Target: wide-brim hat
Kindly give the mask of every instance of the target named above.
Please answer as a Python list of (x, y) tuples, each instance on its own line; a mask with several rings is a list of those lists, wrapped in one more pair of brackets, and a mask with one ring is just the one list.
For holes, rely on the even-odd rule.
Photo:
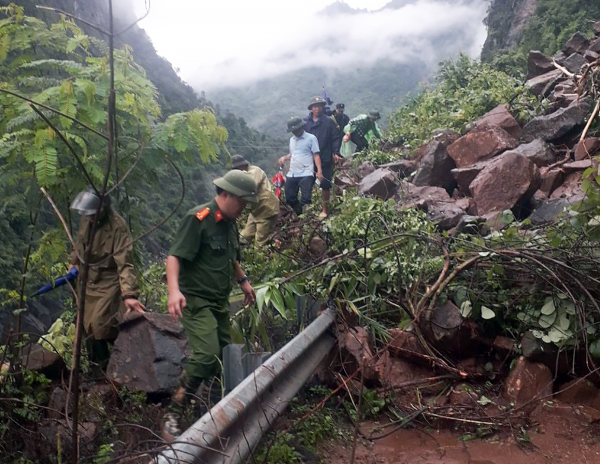
[(238, 170), (230, 170), (225, 175), (214, 180), (213, 184), (228, 193), (237, 196), (246, 201), (254, 204), (258, 203), (257, 190), (256, 184), (253, 178), (246, 172)]
[(323, 98), (319, 96), (316, 96), (312, 97), (309, 103), (308, 108), (310, 111), (312, 108), (312, 106), (317, 105), (321, 105), (325, 106), (327, 105), (327, 101)]
[(368, 117), (373, 118), (371, 119), (377, 120), (381, 119), (380, 113), (379, 112), (375, 110), (372, 110), (368, 112)]
[(292, 117), (287, 123), (287, 131), (289, 132), (293, 132), (302, 128), (305, 126), (305, 121), (300, 118), (296, 117)]
[(236, 169), (244, 167), (249, 166), (249, 162), (241, 155), (237, 154), (231, 157), (232, 164), (232, 168)]

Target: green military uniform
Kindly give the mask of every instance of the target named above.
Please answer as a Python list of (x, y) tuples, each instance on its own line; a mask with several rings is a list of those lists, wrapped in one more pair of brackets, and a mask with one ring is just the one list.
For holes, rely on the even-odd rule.
[(230, 328), (228, 299), (235, 271), (235, 262), (240, 260), (237, 228), (234, 220), (224, 218), (214, 198), (211, 202), (194, 208), (188, 212), (182, 221), (174, 241), (168, 254), (180, 258), (179, 286), (187, 304), (183, 310), (181, 320), (188, 338), (188, 347), (191, 354), (184, 367), (184, 385), (188, 391), (195, 392), (202, 382), (211, 378), (219, 369), (219, 359), (223, 348), (230, 342)]
[[(139, 290), (133, 263), (133, 253), (132, 237), (126, 222), (120, 215), (108, 208), (99, 221), (91, 250), (89, 271), (85, 299), (84, 326), (88, 341), (88, 351), (93, 362), (104, 364), (109, 360), (108, 342), (113, 342), (118, 333), (118, 325), (126, 310), (123, 300), (127, 298), (138, 298)], [(91, 223), (91, 216), (82, 216), (76, 243), (77, 253), (83, 258), (85, 251), (84, 244), (86, 243)], [(69, 262), (74, 265), (81, 265), (74, 250), (69, 257)]]
[(263, 170), (256, 166), (249, 166), (246, 172), (252, 176), (256, 184), (257, 188), (258, 203), (251, 212), (245, 227), (241, 234), (243, 238), (250, 242), (256, 240), (257, 246), (264, 246), (269, 242), (270, 236), (274, 230), (279, 212), (279, 200), (272, 191), (270, 182)]

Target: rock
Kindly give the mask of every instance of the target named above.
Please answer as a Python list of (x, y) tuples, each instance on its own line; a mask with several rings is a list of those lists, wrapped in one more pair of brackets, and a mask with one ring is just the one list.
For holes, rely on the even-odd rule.
[(589, 168), (596, 165), (591, 159), (584, 159), (582, 160), (576, 161), (563, 164), (561, 167), (565, 172), (568, 175), (575, 172), (584, 171)]
[(341, 333), (338, 337), (338, 345), (342, 347), (354, 360), (356, 369), (360, 369), (364, 364), (364, 371), (365, 379), (373, 379), (376, 377), (374, 356), (370, 346), (368, 333), (364, 327), (356, 327), (354, 328), (350, 328), (348, 332)]
[(435, 222), (440, 230), (447, 230), (451, 229), (457, 225), (462, 217), (467, 213), (453, 202), (437, 202), (428, 206), (427, 210), (429, 218), (434, 222)]
[(439, 347), (457, 356), (469, 356), (476, 345), (475, 339), (476, 333), (475, 327), (471, 320), (463, 318), (458, 307), (449, 300), (442, 305), (434, 308), (430, 322), (430, 328), (432, 337)]
[(416, 169), (416, 165), (414, 160), (400, 159), (395, 161), (381, 165), (380, 168), (387, 169), (398, 174), (399, 177), (402, 178), (409, 176)]
[(417, 208), (427, 210), (429, 206), (438, 202), (450, 202), (451, 199), (446, 190), (440, 187), (432, 187), (428, 186), (424, 187), (419, 187), (409, 183), (405, 182), (400, 185), (396, 198), (399, 208)]
[(459, 197), (461, 198), (456, 198), (454, 202), (456, 206), (463, 209), (464, 211), (469, 212), (474, 206), (474, 202), (472, 198), (470, 197)]
[(455, 188), (456, 184), (450, 171), (456, 167), (454, 160), (449, 156), (445, 146), (440, 141), (433, 141), (428, 143), (425, 149), (412, 182), (417, 186), (435, 186), (445, 188), (449, 193)]
[(538, 169), (529, 159), (519, 153), (508, 152), (491, 161), (471, 183), (470, 190), (475, 202), (478, 214), (482, 215), (493, 212), (501, 212), (507, 209), (512, 209), (518, 202), (527, 200), (537, 190), (540, 181)]
[(564, 198), (569, 199), (572, 203), (578, 201), (583, 197), (583, 193), (581, 189), (582, 172), (574, 172), (571, 174), (567, 175), (562, 185), (561, 185), (554, 190), (550, 196), (551, 199), (558, 198)]
[(415, 362), (423, 362), (423, 356), (428, 354), (419, 341), (418, 337), (412, 332), (397, 328), (391, 328), (393, 329), (388, 329), (389, 341), (388, 349), (393, 356), (403, 358)]
[(471, 385), (462, 383), (455, 386), (452, 390), (450, 394), (450, 402), (452, 405), (463, 406), (478, 406), (479, 395), (474, 391)]
[(453, 169), (451, 172), (454, 177), (461, 192), (465, 193), (469, 193), (469, 187), (471, 183), (484, 168), (489, 164), (490, 160), (481, 161), (465, 167)]
[(556, 168), (549, 170), (547, 166), (540, 169), (541, 184), (540, 182), (540, 189), (548, 198), (552, 192), (563, 183), (566, 175), (564, 171), (560, 168)]
[(594, 23), (593, 28), (594, 32), (596, 36), (600, 35), (600, 21), (598, 21)]
[(584, 56), (584, 59), (589, 63), (590, 63), (594, 62), (600, 58), (600, 54), (597, 52), (590, 50), (586, 50), (583, 56)]
[(53, 379), (60, 379), (63, 371), (66, 367), (62, 357), (58, 354), (45, 348), (41, 345), (37, 343), (31, 343), (21, 348), (21, 364), (24, 368), (41, 373), (47, 377)]
[(445, 147), (446, 147), (455, 141), (459, 138), (459, 134), (453, 130), (449, 129), (438, 129), (432, 132), (432, 139), (437, 141), (441, 143)]
[(493, 109), (474, 122), (474, 127), (485, 126), (497, 126), (503, 129), (516, 139), (520, 139), (522, 133), (522, 129), (516, 120), (509, 111), (509, 104), (502, 104)]
[(523, 129), (523, 138), (527, 141), (532, 141), (538, 138), (548, 141), (557, 139), (568, 133), (571, 129), (582, 124), (590, 109), (590, 98), (585, 98), (575, 102), (566, 108), (563, 108), (549, 115), (536, 117), (526, 124)]
[(365, 161), (358, 167), (357, 172), (359, 179), (363, 179), (364, 178), (375, 171), (375, 168), (372, 162), (368, 161)]
[(543, 74), (530, 79), (526, 81), (525, 85), (529, 87), (530, 91), (533, 95), (540, 96), (546, 96), (552, 91), (554, 87), (558, 82), (564, 78), (562, 71), (558, 70), (554, 70)]
[(582, 66), (586, 64), (586, 60), (582, 54), (577, 53), (573, 53), (565, 59), (564, 63), (564, 67), (569, 71), (573, 73), (579, 73), (582, 67)]
[(548, 143), (541, 139), (536, 139), (529, 143), (522, 144), (515, 148), (504, 153), (512, 152), (520, 154), (524, 156), (534, 163), (536, 166), (541, 167), (554, 163), (556, 160), (555, 154)]
[(565, 403), (576, 404), (585, 404), (594, 407), (599, 391), (589, 380), (582, 378), (578, 378), (559, 386), (555, 398)]
[(521, 356), (506, 380), (504, 386), (504, 397), (513, 403), (517, 407), (523, 407), (527, 404), (528, 405), (524, 408), (530, 412), (536, 407), (536, 401), (544, 399), (552, 395), (553, 376), (549, 368), (543, 364), (530, 362), (525, 357)]
[(55, 387), (51, 394), (48, 405), (48, 417), (50, 418), (57, 419), (64, 418), (67, 406), (69, 415), (71, 413), (72, 409), (68, 394), (64, 389), (60, 387)]
[(527, 78), (528, 80), (556, 69), (553, 64), (551, 58), (545, 55), (541, 52), (536, 50), (529, 51), (528, 62), (528, 73)]
[(458, 168), (466, 167), (480, 161), (488, 159), (508, 149), (514, 148), (519, 144), (516, 140), (502, 128), (495, 126), (486, 126), (480, 130), (475, 130), (458, 139), (448, 147), (448, 153), (454, 160)]
[(588, 49), (588, 50), (593, 52), (600, 53), (600, 37), (599, 37), (594, 40), (591, 43)]
[(492, 346), (495, 351), (504, 356), (509, 354), (515, 351), (516, 347), (515, 346), (515, 342), (510, 338), (499, 335), (494, 339)]
[(463, 215), (460, 220), (456, 227), (456, 231), (459, 233), (478, 234), (480, 233), (480, 226), (486, 219), (480, 216)]
[(575, 147), (574, 154), (574, 159), (577, 161), (585, 159), (595, 155), (600, 149), (600, 137), (591, 137), (577, 143)]
[(377, 363), (375, 369), (380, 382), (383, 387), (391, 388), (401, 386), (416, 379), (425, 378), (431, 375), (431, 371), (421, 366), (415, 365), (403, 359), (390, 356), (388, 351), (384, 351)]
[(311, 238), (309, 245), (309, 250), (312, 255), (318, 258), (322, 257), (326, 254), (328, 249), (327, 245), (323, 239), (317, 236)]
[(600, 411), (592, 407), (585, 405), (579, 405), (575, 406), (571, 404), (564, 403), (559, 400), (555, 400), (550, 403), (548, 402), (543, 403), (541, 409), (549, 412), (553, 415), (561, 417), (565, 419), (573, 421), (574, 420), (588, 424), (592, 424), (600, 421)]
[(344, 189), (349, 188), (357, 186), (356, 185), (355, 181), (349, 176), (345, 174), (339, 174), (335, 176), (334, 180), (334, 184)]
[(168, 391), (178, 384), (179, 379), (186, 356), (187, 341), (181, 324), (173, 322), (168, 315), (148, 312), (142, 314), (136, 314), (128, 318), (121, 324), (119, 334), (115, 342), (108, 366), (107, 373), (108, 378), (120, 386), (125, 386), (134, 391), (155, 392), (161, 392)]
[(386, 200), (394, 196), (397, 189), (397, 179), (392, 171), (385, 169), (378, 169), (373, 172), (362, 179), (359, 185), (359, 190), (362, 195), (372, 195), (380, 198)]
[(534, 225), (538, 225), (554, 223), (559, 216), (564, 213), (570, 208), (571, 204), (567, 199), (561, 198), (557, 198), (544, 202), (533, 210), (529, 218)]
[(562, 50), (566, 55), (570, 55), (574, 53), (582, 53), (588, 48), (590, 44), (588, 39), (580, 32), (576, 32), (565, 44), (562, 49)]

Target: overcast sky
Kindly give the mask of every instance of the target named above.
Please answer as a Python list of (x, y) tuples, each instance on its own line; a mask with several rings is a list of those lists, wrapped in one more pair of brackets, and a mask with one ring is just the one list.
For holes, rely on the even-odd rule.
[[(159, 54), (168, 59), (179, 72), (181, 77), (198, 91), (247, 84), (259, 79), (305, 67), (311, 64), (343, 69), (348, 66), (359, 67), (383, 58), (407, 63), (415, 57), (436, 62), (442, 59), (432, 41), (460, 30), (460, 49), (475, 58), (479, 54), (487, 33), (483, 22), (489, 2), (485, 0), (418, 0), (400, 9), (379, 11), (390, 0), (344, 0), (351, 8), (369, 10), (354, 14), (344, 14), (333, 17), (315, 14), (337, 0), (152, 0), (150, 15), (139, 24), (147, 32)], [(143, 12), (145, 0), (130, 0), (138, 12)]]

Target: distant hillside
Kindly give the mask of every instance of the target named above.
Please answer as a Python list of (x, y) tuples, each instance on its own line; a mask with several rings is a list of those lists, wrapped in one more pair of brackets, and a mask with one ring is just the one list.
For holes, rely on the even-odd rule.
[(499, 59), (499, 55), (505, 54), (511, 54), (513, 60), (519, 61), (515, 65), (523, 69), (526, 56), (529, 51), (535, 49), (551, 55), (559, 51), (562, 46), (575, 32), (579, 31), (591, 36), (594, 22), (600, 19), (600, 0), (493, 0), (486, 21), (488, 29), (488, 36), (482, 51), (482, 60), (488, 62)]
[[(335, 102), (345, 102), (347, 115), (352, 116), (375, 109), (382, 113), (384, 126), (392, 111), (419, 92), (419, 82), (426, 82), (437, 69), (438, 62), (452, 57), (461, 51), (476, 56), (479, 52), (477, 48), (477, 30), (483, 30), (483, 22), (488, 0), (465, 0), (451, 10), (441, 2), (430, 5), (416, 0), (392, 0), (381, 10), (370, 13), (365, 10), (356, 10), (344, 3), (333, 3), (314, 16), (316, 29), (326, 27), (320, 41), (307, 31), (312, 40), (300, 41), (297, 50), (277, 48), (267, 63), (276, 71), (298, 65), (287, 72), (262, 75), (259, 79), (243, 84), (234, 83), (226, 87), (211, 87), (205, 91), (210, 100), (244, 118), (250, 126), (271, 136), (280, 137), (285, 136), (285, 122), (291, 116), (303, 116), (307, 114), (307, 103), (313, 95), (322, 95), (322, 87), (326, 88), (328, 96)], [(365, 29), (356, 35), (348, 28), (348, 24)], [(199, 92), (202, 87), (202, 82), (192, 84)], [(223, 66), (238, 69), (230, 61)], [(439, 18), (446, 11), (448, 15), (445, 21)], [(392, 22), (398, 25), (397, 30), (389, 27)], [(290, 38), (282, 38), (285, 43)]]

